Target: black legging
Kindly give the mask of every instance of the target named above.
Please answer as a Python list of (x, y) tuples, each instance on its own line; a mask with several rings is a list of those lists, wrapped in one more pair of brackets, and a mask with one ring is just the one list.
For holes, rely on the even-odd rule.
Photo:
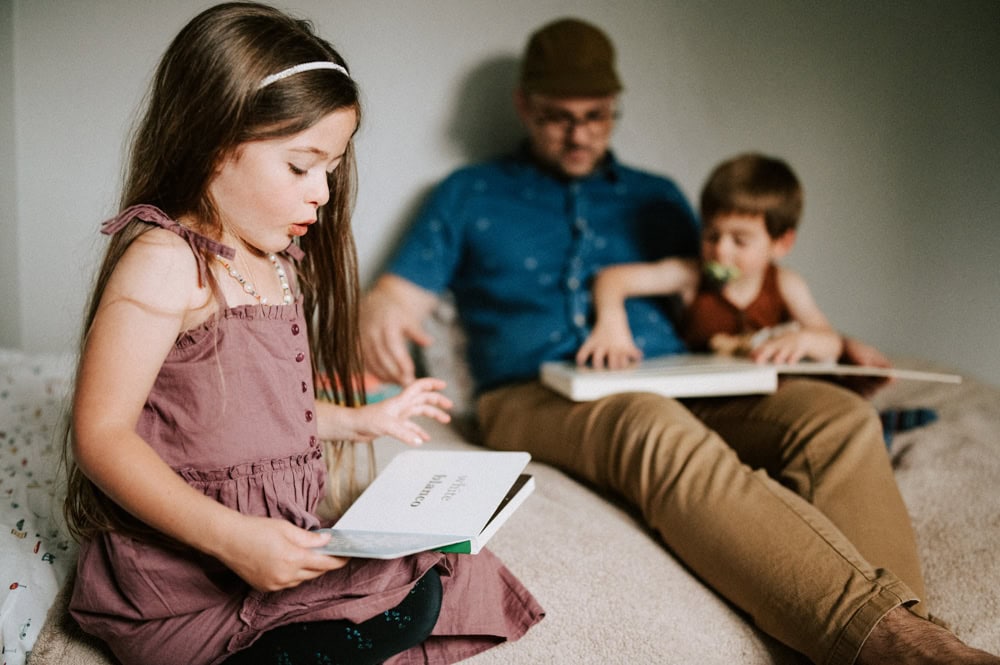
[(424, 641), (435, 625), (441, 608), (442, 589), (439, 574), (431, 568), (416, 584), (406, 598), (395, 607), (359, 624), (344, 620), (311, 622), (286, 625), (264, 633), (252, 646), (235, 654), (225, 661), (225, 665), (374, 665)]

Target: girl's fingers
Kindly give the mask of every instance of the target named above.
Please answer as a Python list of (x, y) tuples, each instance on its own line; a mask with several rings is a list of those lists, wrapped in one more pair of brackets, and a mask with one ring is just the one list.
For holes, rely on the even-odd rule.
[(407, 421), (403, 426), (391, 428), (391, 431), (387, 434), (408, 445), (414, 446), (418, 446), (430, 440), (430, 436), (421, 428)]
[(450, 414), (443, 410), (433, 406), (425, 406), (418, 410), (414, 415), (418, 415), (434, 419), (442, 423), (446, 423), (450, 422), (451, 418)]
[(348, 558), (333, 556), (316, 552), (315, 557), (305, 562), (302, 569), (302, 573), (306, 579), (312, 579), (332, 570), (336, 570), (345, 566), (349, 560)]

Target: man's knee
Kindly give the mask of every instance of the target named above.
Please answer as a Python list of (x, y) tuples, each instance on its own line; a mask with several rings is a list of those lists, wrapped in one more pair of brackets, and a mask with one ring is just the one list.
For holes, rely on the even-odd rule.
[(881, 427), (876, 410), (869, 401), (852, 391), (828, 382), (812, 380), (792, 380), (782, 385), (775, 397), (784, 398), (784, 406), (794, 413), (798, 413), (799, 427), (809, 430), (825, 431), (829, 428), (866, 434), (878, 434)]
[(662, 438), (669, 431), (683, 431), (694, 429), (700, 432), (707, 429), (689, 410), (676, 400), (651, 393), (636, 392), (616, 394), (602, 399), (594, 410), (590, 425), (603, 429), (609, 437), (618, 439), (624, 436), (646, 442), (652, 442)]
[(838, 478), (850, 474), (852, 469), (859, 469), (873, 464), (888, 465), (881, 432), (881, 424), (876, 411), (870, 402), (853, 392), (835, 385), (817, 381), (799, 381), (788, 384), (788, 397), (798, 403), (801, 413), (792, 443), (785, 448), (786, 465), (783, 480), (803, 496), (810, 497), (832, 472)]
[(713, 433), (685, 407), (675, 400), (649, 393), (626, 393), (605, 398), (595, 411), (591, 423), (595, 428), (591, 435), (600, 437), (604, 441), (606, 461), (596, 472), (608, 474), (607, 481), (611, 486), (652, 487), (667, 483), (690, 464), (692, 457), (701, 452)]

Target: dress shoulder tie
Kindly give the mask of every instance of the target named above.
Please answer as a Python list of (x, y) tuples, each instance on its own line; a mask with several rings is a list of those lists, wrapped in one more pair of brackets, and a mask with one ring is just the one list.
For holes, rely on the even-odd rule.
[[(188, 243), (197, 261), (199, 272), (199, 286), (203, 287), (207, 284), (208, 266), (204, 251), (233, 261), (236, 251), (230, 247), (196, 232), (180, 224), (158, 207), (148, 204), (136, 204), (125, 209), (116, 216), (102, 223), (101, 232), (109, 236), (118, 232), (134, 219), (159, 226), (178, 235)], [(284, 252), (295, 260), (301, 260), (305, 255), (297, 245), (291, 242)]]

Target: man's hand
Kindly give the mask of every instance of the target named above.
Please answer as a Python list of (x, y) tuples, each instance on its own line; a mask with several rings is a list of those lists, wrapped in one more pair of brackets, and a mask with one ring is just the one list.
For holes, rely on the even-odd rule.
[(439, 301), (435, 295), (402, 278), (385, 274), (362, 299), (360, 307), (360, 332), (366, 370), (381, 380), (407, 386), (415, 380), (415, 370), (409, 347), (409, 341), (421, 346), (429, 346), (434, 341), (422, 327), (422, 323)]

